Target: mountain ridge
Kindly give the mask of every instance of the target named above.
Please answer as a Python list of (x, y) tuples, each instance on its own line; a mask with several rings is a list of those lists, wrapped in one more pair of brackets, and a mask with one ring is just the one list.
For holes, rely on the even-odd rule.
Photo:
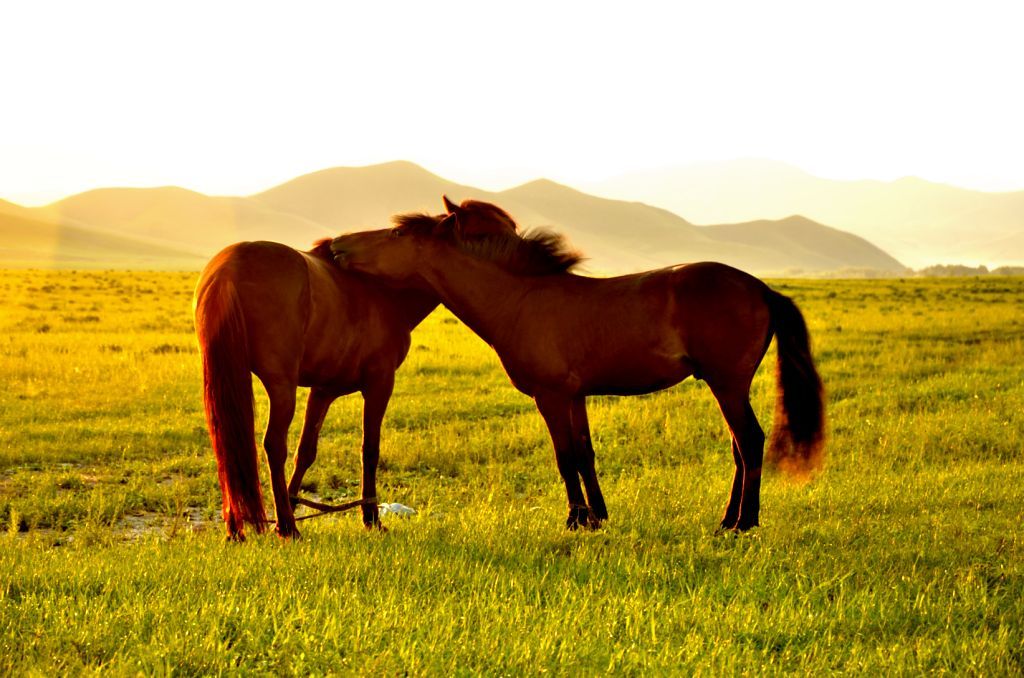
[(786, 163), (756, 159), (745, 159), (638, 172), (582, 186), (587, 190), (606, 197), (644, 201), (684, 215), (695, 223), (725, 223), (780, 218), (798, 212), (817, 222), (862, 236), (903, 262), (916, 267), (946, 262), (1010, 265), (1024, 263), (1024, 247), (1006, 248), (1004, 242), (1016, 242), (1015, 235), (1024, 232), (1024, 191), (983, 192), (930, 181), (911, 176), (888, 181), (823, 179)]
[[(149, 188), (100, 188), (80, 193), (39, 208), (0, 207), (0, 223), (20, 215), (75, 234), (91, 230), (100, 238), (118, 238), (116, 265), (128, 265), (132, 243), (148, 256), (161, 251), (175, 252), (175, 260), (201, 261), (226, 245), (240, 240), (271, 239), (306, 250), (314, 240), (346, 231), (387, 226), (393, 214), (416, 211), (440, 212), (442, 192), (456, 201), (471, 197), (496, 203), (508, 210), (523, 227), (547, 226), (562, 232), (588, 256), (588, 270), (601, 274), (629, 272), (700, 260), (720, 260), (757, 273), (796, 271), (810, 272), (860, 268), (899, 274), (906, 270), (900, 262), (858, 237), (846, 233), (844, 243), (858, 243), (857, 247), (837, 248), (838, 231), (807, 219), (798, 235), (792, 222), (763, 220), (751, 225), (697, 226), (663, 207), (596, 196), (547, 179), (540, 179), (494, 193), (452, 182), (404, 160), (363, 167), (335, 167), (308, 173), (247, 196), (211, 196), (176, 186)], [(63, 265), (75, 258), (66, 252), (55, 259)]]

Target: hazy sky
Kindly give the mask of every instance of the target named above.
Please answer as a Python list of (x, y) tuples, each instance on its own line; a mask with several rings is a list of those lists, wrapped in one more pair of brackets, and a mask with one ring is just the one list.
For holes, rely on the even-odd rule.
[(95, 186), (178, 184), (209, 193), (250, 193), (311, 170), (408, 158), (452, 180), (498, 189), (541, 176), (571, 183), (601, 179), (634, 170), (745, 156), (783, 160), (828, 177), (890, 179), (908, 175), (988, 190), (1024, 189), (1024, 6), (1022, 2), (618, 2), (293, 2), (53, 2), (34, 0), (0, 4), (0, 197), (34, 205)]

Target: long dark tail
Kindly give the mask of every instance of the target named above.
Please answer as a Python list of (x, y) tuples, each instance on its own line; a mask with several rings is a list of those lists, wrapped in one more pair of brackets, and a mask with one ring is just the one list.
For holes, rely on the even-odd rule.
[(254, 406), (247, 337), (243, 314), (235, 286), (229, 281), (213, 281), (196, 300), (196, 329), (202, 355), (205, 412), (212, 444), (217, 460), (224, 516), (230, 536), (242, 537), (243, 522), (250, 522), (259, 533), (265, 529), (267, 521), (259, 479), (259, 462), (254, 431)]
[(825, 419), (823, 386), (812, 357), (808, 331), (802, 313), (791, 299), (772, 290), (768, 290), (766, 300), (770, 308), (772, 324), (777, 343), (777, 400), (774, 425), (766, 460), (792, 475), (806, 477), (821, 467), (824, 456), (824, 435)]

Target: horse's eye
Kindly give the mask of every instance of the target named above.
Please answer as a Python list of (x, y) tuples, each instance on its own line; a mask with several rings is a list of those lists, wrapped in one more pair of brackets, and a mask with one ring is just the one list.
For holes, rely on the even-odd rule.
[(398, 229), (393, 229), (392, 232), (392, 236), (395, 237), (399, 237), (405, 234), (404, 233), (404, 232)]

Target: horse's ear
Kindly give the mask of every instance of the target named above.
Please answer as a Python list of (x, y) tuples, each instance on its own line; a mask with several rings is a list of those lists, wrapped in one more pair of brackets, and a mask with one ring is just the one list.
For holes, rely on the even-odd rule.
[(443, 200), (446, 210), (449, 215), (455, 214), (459, 209), (458, 205), (454, 204), (447, 196), (448, 195), (443, 195)]
[(436, 237), (461, 237), (462, 233), (461, 224), (457, 213), (452, 212), (438, 222), (434, 228), (432, 235)]

